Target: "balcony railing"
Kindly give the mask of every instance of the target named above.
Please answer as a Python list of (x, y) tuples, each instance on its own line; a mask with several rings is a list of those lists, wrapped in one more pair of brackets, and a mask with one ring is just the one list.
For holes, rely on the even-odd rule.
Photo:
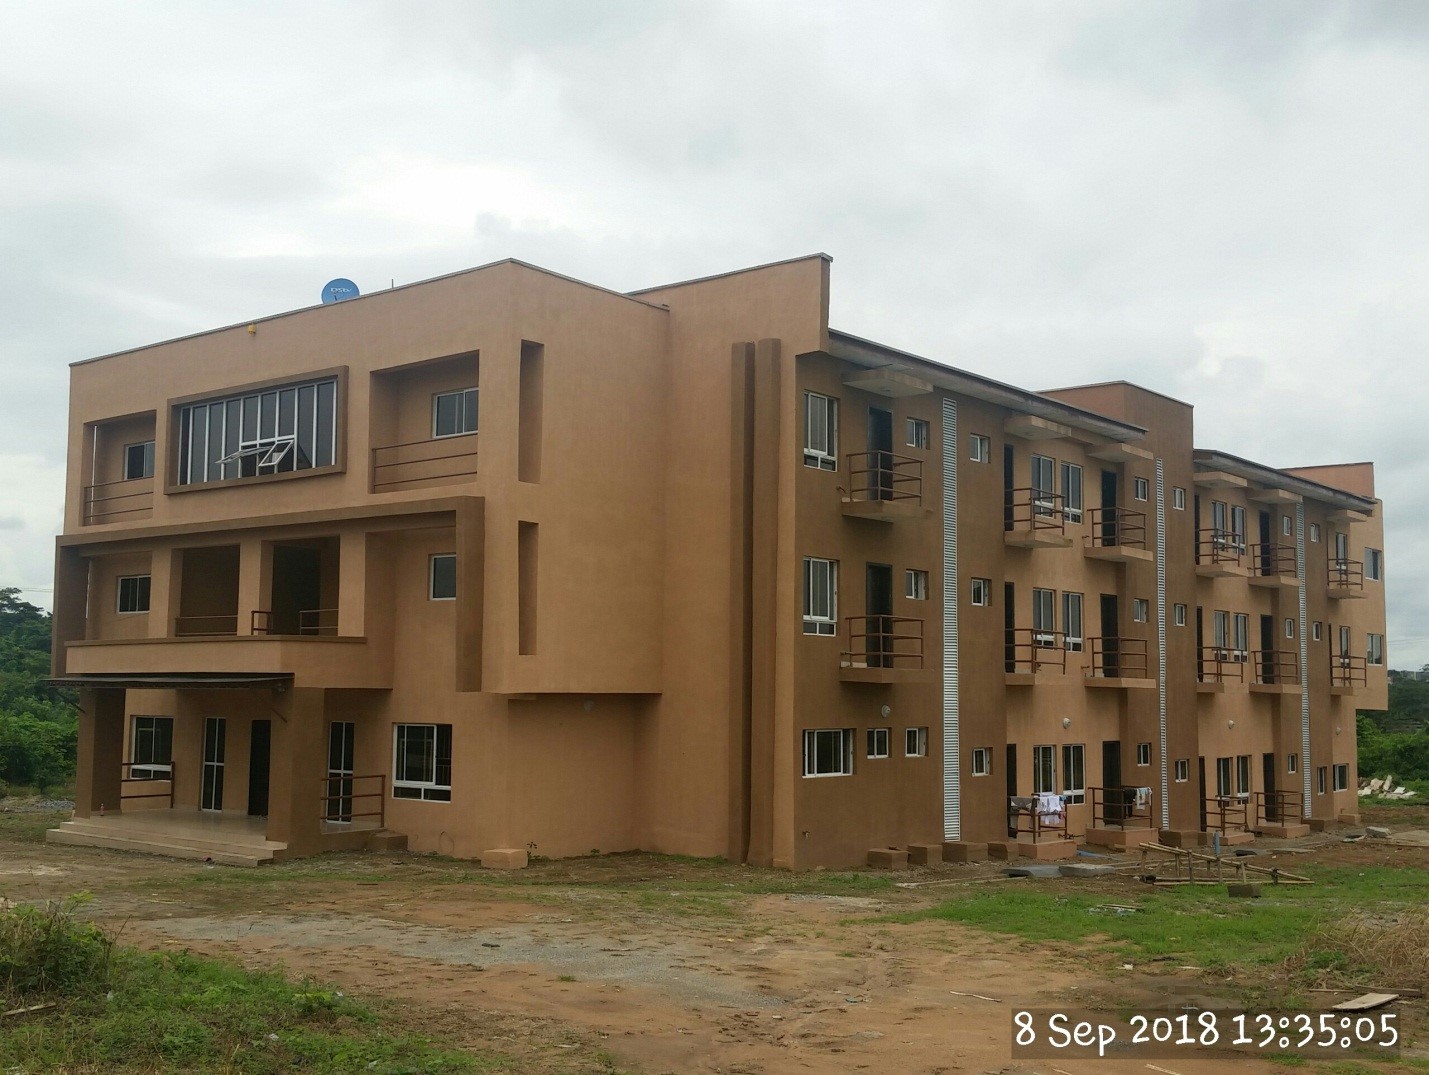
[(167, 799), (170, 809), (174, 807), (176, 786), (174, 767), (172, 763), (139, 763), (127, 762), (121, 764), (121, 782), (165, 783), (169, 786), (166, 790), (153, 792), (125, 792), (121, 790), (120, 799), (120, 809), (124, 801), (146, 799)]
[(89, 525), (127, 521), (140, 517), (147, 517), (152, 514), (153, 498), (153, 478), (124, 480), (87, 486), (84, 491), (84, 524)]
[(924, 666), (924, 620), (916, 618), (880, 615), (846, 617), (846, 636), (849, 642), (841, 657), (844, 668), (878, 668), (919, 672)]
[(1300, 794), (1287, 791), (1253, 792), (1255, 825), (1266, 824), (1286, 825), (1303, 823), (1303, 802)]
[[(380, 774), (332, 775), (322, 778), (323, 791), (320, 816), (324, 822), (347, 824), (356, 819), (375, 818), (377, 829), (385, 826), (386, 774)], [(358, 786), (373, 788), (372, 781), (376, 781), (376, 790), (357, 791)], [(359, 810), (354, 808), (360, 801), (363, 807)]]
[(1260, 543), (1251, 546), (1251, 565), (1256, 574), (1263, 577), (1294, 577), (1298, 573), (1295, 547), (1279, 543)]
[(1252, 663), (1255, 670), (1255, 683), (1263, 685), (1299, 685), (1299, 658), (1296, 652), (1285, 650), (1260, 650), (1252, 652)]
[(1363, 562), (1345, 559), (1331, 559), (1327, 565), (1327, 584), (1332, 592), (1362, 592), (1364, 587), (1364, 577)]
[(1130, 679), (1145, 679), (1149, 677), (1148, 641), (1144, 639), (1117, 637), (1094, 637), (1089, 640), (1090, 661), (1086, 672), (1088, 678)]
[(1247, 549), (1244, 537), (1231, 531), (1213, 528), (1199, 530), (1197, 541), (1197, 550), (1196, 561), (1198, 566), (1207, 567), (1211, 566), (1238, 567), (1242, 566)]
[(1011, 489), (1005, 493), (1004, 516), (1004, 527), (1006, 531), (1023, 530), (1039, 531), (1059, 535), (1065, 534), (1066, 520), (1063, 497), (1059, 494), (1047, 490), (1032, 488)]
[(470, 478), (477, 474), (477, 433), (449, 437), (433, 438), (373, 448), (371, 452), (371, 479), (373, 492), (393, 491), (418, 482), (449, 482)]
[(1333, 654), (1330, 659), (1331, 687), (1351, 687), (1367, 685), (1367, 661), (1365, 657), (1348, 654)]
[(1064, 632), (1024, 628), (1014, 628), (1006, 630), (1005, 653), (1005, 672), (1010, 673), (1037, 673), (1041, 671), (1057, 671), (1065, 673), (1067, 665), (1067, 637)]
[(1011, 837), (1027, 836), (1035, 843), (1044, 840), (1070, 840), (1065, 802), (1061, 804), (1061, 810), (1054, 815), (1038, 810), (1038, 796), (1009, 796), (1008, 830)]
[[(301, 610), (297, 613), (296, 634), (300, 636), (335, 636), (338, 632), (338, 608), (330, 609), (313, 609)], [(272, 626), (273, 613), (269, 610), (252, 610), (250, 628), (252, 634), (283, 634)]]
[(238, 617), (236, 613), (229, 615), (182, 615), (175, 618), (174, 637), (203, 636), (237, 636)]
[(1245, 682), (1246, 655), (1227, 647), (1212, 647), (1201, 647), (1198, 656), (1198, 681), (1205, 683)]
[(879, 501), (921, 505), (923, 500), (923, 460), (884, 451), (868, 451), (847, 454), (846, 460), (849, 483), (847, 498), (855, 502)]
[(1118, 787), (1093, 787), (1088, 789), (1091, 803), (1093, 828), (1141, 828), (1152, 829), (1157, 827), (1154, 818), (1154, 791), (1150, 788)]
[(1123, 548), (1146, 549), (1147, 537), (1146, 513), (1121, 507), (1090, 509), (1091, 528), (1086, 540), (1090, 548)]
[(1207, 797), (1204, 802), (1206, 821), (1206, 831), (1218, 831), (1222, 833), (1244, 832), (1249, 830), (1249, 797), (1231, 796)]

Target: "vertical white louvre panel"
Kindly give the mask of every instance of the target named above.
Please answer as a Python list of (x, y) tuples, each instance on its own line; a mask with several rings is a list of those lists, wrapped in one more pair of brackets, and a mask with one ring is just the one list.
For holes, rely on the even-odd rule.
[(1295, 541), (1296, 545), (1298, 592), (1301, 710), (1301, 768), (1303, 816), (1309, 818), (1311, 809), (1310, 705), (1310, 692), (1308, 680), (1308, 648), (1305, 531), (1304, 507), (1303, 502), (1296, 505)]
[(943, 563), (942, 579), (943, 615), (942, 661), (943, 783), (944, 837), (948, 842), (961, 840), (959, 703), (958, 682), (958, 602), (961, 590), (957, 570), (957, 406), (953, 400), (944, 399), (942, 405), (942, 515)]
[(1157, 636), (1158, 648), (1158, 720), (1159, 724), (1161, 828), (1170, 828), (1169, 797), (1167, 697), (1167, 643), (1166, 632), (1167, 610), (1166, 573), (1166, 516), (1164, 470), (1163, 459), (1157, 458), (1155, 465)]

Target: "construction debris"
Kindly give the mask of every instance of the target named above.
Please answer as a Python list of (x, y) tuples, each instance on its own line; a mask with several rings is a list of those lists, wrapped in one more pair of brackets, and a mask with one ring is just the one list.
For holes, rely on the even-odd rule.
[[(1141, 881), (1161, 887), (1183, 884), (1219, 884), (1234, 880), (1245, 883), (1251, 880), (1251, 874), (1269, 878), (1272, 884), (1314, 884), (1310, 878), (1290, 873), (1279, 868), (1254, 865), (1242, 857), (1201, 854), (1185, 848), (1179, 848), (1153, 843), (1141, 844)], [(1148, 862), (1149, 853), (1168, 856), (1171, 861), (1164, 860)]]
[(1392, 774), (1384, 777), (1360, 781), (1358, 792), (1359, 797), (1368, 797), (1373, 796), (1395, 800), (1409, 799), (1417, 797), (1417, 793), (1400, 785), (1396, 785)]
[(1384, 1006), (1400, 998), (1398, 994), (1390, 993), (1369, 993), (1347, 1001), (1334, 1005), (1333, 1009), (1339, 1011), (1367, 1011)]

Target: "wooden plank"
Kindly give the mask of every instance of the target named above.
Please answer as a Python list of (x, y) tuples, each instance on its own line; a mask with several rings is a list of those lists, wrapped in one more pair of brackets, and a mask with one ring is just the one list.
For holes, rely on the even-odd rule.
[(1398, 999), (1400, 995), (1393, 993), (1369, 993), (1334, 1005), (1333, 1009), (1339, 1011), (1365, 1011), (1382, 1007)]

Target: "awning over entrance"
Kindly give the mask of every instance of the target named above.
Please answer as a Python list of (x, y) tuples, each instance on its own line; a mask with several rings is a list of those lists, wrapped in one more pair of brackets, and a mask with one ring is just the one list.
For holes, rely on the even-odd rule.
[(291, 686), (294, 678), (293, 673), (225, 672), (182, 672), (178, 673), (81, 673), (48, 679), (49, 686), (74, 688), (153, 689), (157, 690), (230, 689), (266, 689), (285, 690)]

